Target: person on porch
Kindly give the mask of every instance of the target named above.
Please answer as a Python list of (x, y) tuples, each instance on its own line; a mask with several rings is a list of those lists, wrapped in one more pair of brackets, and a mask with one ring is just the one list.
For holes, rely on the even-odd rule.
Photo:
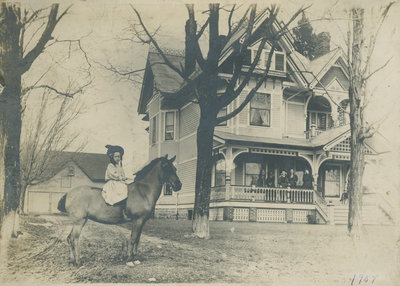
[(303, 177), (303, 188), (306, 189), (313, 189), (314, 177), (313, 179), (312, 173), (311, 175), (308, 169), (306, 169), (304, 174)]
[(285, 170), (282, 170), (280, 176), (278, 180), (278, 186), (281, 188), (287, 188), (289, 185), (289, 181), (287, 177), (286, 172)]
[(113, 205), (127, 198), (127, 187), (126, 183), (127, 177), (126, 179), (124, 171), (122, 168), (122, 157), (124, 153), (124, 149), (119, 146), (106, 145), (107, 150), (107, 154), (110, 158), (110, 162), (107, 167), (105, 175), (106, 184), (103, 187), (102, 195), (106, 203), (110, 205)]
[(289, 180), (289, 186), (292, 188), (296, 188), (298, 179), (297, 175), (294, 173), (294, 169), (292, 169), (294, 168), (290, 169), (290, 172), (288, 180)]
[(267, 183), (267, 187), (275, 187), (275, 177), (272, 171), (271, 172), (270, 170), (269, 175), (266, 182)]
[(265, 169), (261, 169), (257, 182), (257, 187), (263, 187), (267, 186), (266, 172)]

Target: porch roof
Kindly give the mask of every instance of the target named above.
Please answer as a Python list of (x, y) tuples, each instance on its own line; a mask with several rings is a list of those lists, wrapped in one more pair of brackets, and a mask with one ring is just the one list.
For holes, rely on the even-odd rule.
[[(313, 150), (318, 149), (328, 150), (349, 137), (350, 137), (350, 129), (349, 124), (330, 129), (311, 139), (299, 138), (288, 138), (290, 137), (276, 138), (263, 137), (255, 136), (241, 135), (215, 130), (214, 135), (215, 139), (222, 143), (221, 140), (226, 141), (250, 144), (248, 145), (267, 146), (284, 147), (294, 149), (296, 148)], [(374, 136), (365, 140), (365, 143), (372, 153), (373, 154), (380, 154), (390, 152), (390, 143), (381, 133), (377, 132)]]
[(278, 138), (261, 137), (257, 136), (239, 135), (227, 132), (220, 131), (216, 130), (214, 133), (215, 137), (226, 141), (237, 142), (245, 142), (249, 144), (262, 145), (271, 145), (287, 147), (295, 148), (308, 149), (321, 149), (326, 145), (330, 143), (335, 141), (344, 135), (349, 131), (349, 125), (344, 125), (346, 126), (342, 126), (328, 130), (317, 136), (311, 139), (299, 138), (292, 138), (288, 137)]

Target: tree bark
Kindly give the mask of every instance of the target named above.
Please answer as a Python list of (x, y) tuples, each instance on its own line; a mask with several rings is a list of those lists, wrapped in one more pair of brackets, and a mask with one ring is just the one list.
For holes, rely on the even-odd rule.
[(361, 53), (363, 41), (363, 20), (364, 10), (359, 8), (352, 10), (353, 28), (352, 55), (351, 55), (352, 63), (350, 67), (351, 71), (350, 85), (349, 92), (350, 106), (351, 150), (350, 175), (349, 186), (349, 203), (348, 230), (351, 236), (358, 239), (361, 235), (362, 221), (362, 181), (365, 164), (363, 131), (364, 121), (362, 105), (362, 100), (365, 96), (366, 90), (361, 71), (361, 61), (362, 57)]
[[(21, 74), (20, 65), (22, 58), (22, 50), (19, 45), (21, 29), (20, 20), (21, 18), (19, 5), (9, 3), (1, 3), (0, 8), (0, 67), (4, 80), (4, 87), (0, 97), (0, 114), (2, 138), (1, 145), (4, 166), (2, 169), (4, 173), (3, 198), (3, 214), (2, 221), (13, 221), (12, 234), (15, 235), (18, 230), (14, 226), (14, 222), (19, 220), (15, 218), (19, 204), (20, 186), (20, 148), (21, 118)], [(3, 230), (3, 225), (1, 225), (2, 231), (2, 239), (7, 239), (4, 235), (8, 231)], [(10, 226), (4, 225), (8, 229)]]
[(196, 173), (195, 196), (194, 211), (193, 228), (193, 232), (196, 237), (208, 239), (210, 235), (209, 226), (209, 207), (211, 188), (211, 173), (213, 162), (212, 155), (213, 137), (215, 125), (210, 118), (201, 116), (197, 134), (197, 162)]

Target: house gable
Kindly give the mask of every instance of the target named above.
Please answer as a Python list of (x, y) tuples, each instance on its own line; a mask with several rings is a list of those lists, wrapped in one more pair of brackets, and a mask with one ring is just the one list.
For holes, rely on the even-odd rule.
[[(349, 86), (349, 81), (346, 74), (344, 72), (342, 68), (338, 66), (332, 66), (320, 80), (320, 83), (317, 84), (317, 87), (321, 87), (321, 84), (327, 88), (328, 89), (334, 90), (336, 89), (331, 89), (333, 88), (331, 87), (340, 89), (345, 91), (348, 90)], [(333, 86), (331, 85), (334, 84)]]

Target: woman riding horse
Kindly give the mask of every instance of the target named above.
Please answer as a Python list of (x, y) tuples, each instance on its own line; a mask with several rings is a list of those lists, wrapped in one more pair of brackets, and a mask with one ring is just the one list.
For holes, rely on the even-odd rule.
[[(127, 265), (132, 266), (137, 250), (143, 225), (151, 216), (161, 192), (163, 184), (168, 183), (171, 185), (174, 191), (179, 191), (182, 185), (176, 173), (176, 169), (173, 163), (175, 156), (168, 160), (166, 156), (155, 159), (137, 173), (134, 183), (128, 185), (128, 195), (125, 208), (125, 212), (130, 221), (132, 221), (132, 228), (130, 240), (128, 247), (127, 260)], [(82, 186), (73, 189), (67, 194), (62, 197), (58, 205), (58, 209), (63, 212), (67, 212), (72, 221), (73, 225), (72, 229), (67, 238), (70, 248), (71, 259), (76, 266), (81, 264), (80, 257), (79, 238), (82, 230), (88, 219), (101, 223), (112, 224), (116, 224), (126, 222), (121, 211), (121, 205), (117, 205), (111, 206), (106, 204), (101, 194), (101, 190), (87, 186)]]

